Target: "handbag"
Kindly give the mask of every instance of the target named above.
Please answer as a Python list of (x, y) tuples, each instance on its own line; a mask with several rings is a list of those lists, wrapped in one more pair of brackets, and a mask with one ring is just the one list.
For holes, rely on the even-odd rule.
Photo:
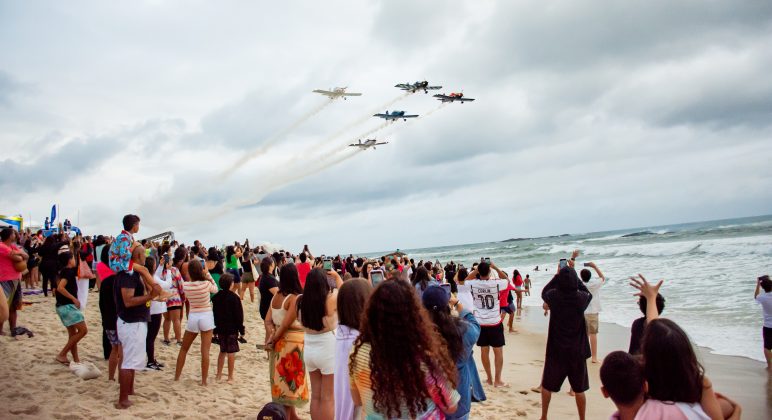
[(24, 260), (21, 261), (12, 263), (16, 272), (22, 273), (26, 271), (27, 269), (27, 262)]
[(89, 266), (87, 262), (83, 260), (81, 260), (78, 269), (77, 278), (84, 279), (91, 279), (95, 278), (95, 276)]

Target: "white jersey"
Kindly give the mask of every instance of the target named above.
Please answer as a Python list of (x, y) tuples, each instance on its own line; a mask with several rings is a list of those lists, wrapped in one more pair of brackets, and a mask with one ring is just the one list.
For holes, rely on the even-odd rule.
[(469, 280), (464, 284), (469, 285), (473, 301), (473, 313), (481, 326), (494, 326), (501, 323), (499, 297), (500, 292), (507, 289), (509, 282), (506, 278), (499, 280)]

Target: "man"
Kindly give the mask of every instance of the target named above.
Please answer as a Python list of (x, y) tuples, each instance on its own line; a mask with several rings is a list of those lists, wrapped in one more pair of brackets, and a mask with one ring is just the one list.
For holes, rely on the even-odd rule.
[(299, 262), (296, 266), (298, 273), (299, 280), (302, 288), (304, 288), (306, 281), (307, 276), (311, 270), (311, 265), (308, 261), (308, 255), (304, 252), (298, 256)]
[(592, 299), (589, 305), (585, 311), (585, 317), (591, 348), (591, 363), (598, 363), (597, 352), (597, 335), (599, 331), (599, 313), (601, 309), (600, 289), (606, 284), (606, 278), (594, 262), (585, 263), (585, 267), (590, 267), (594, 269), (597, 275), (598, 279), (592, 279), (592, 274), (588, 268), (581, 269), (580, 276), (586, 287), (592, 295)]
[(50, 222), (48, 217), (46, 217), (44, 223), (44, 227), (47, 231), (48, 230), (51, 228), (51, 222)]
[(549, 322), (546, 352), (541, 388), (542, 404), (542, 420), (546, 420), (552, 392), (559, 392), (564, 380), (568, 378), (571, 388), (575, 392), (575, 396), (578, 413), (581, 420), (585, 419), (586, 399), (584, 392), (589, 389), (589, 380), (587, 371), (586, 360), (590, 356), (590, 352), (585, 319), (583, 315), (592, 298), (591, 294), (579, 280), (573, 265), (576, 252), (567, 266), (562, 267), (542, 291), (545, 311), (552, 311)]
[(119, 400), (114, 406), (119, 409), (127, 409), (132, 403), (128, 400), (129, 395), (134, 395), (134, 376), (135, 370), (144, 370), (147, 365), (146, 340), (148, 325), (150, 318), (150, 301), (161, 293), (160, 286), (154, 283), (152, 277), (144, 266), (146, 257), (144, 248), (136, 245), (131, 256), (131, 261), (134, 271), (121, 271), (115, 274), (114, 292), (116, 305), (117, 320), (117, 334), (122, 350), (122, 356), (119, 374)]
[[(18, 233), (12, 228), (4, 228), (0, 233), (0, 288), (2, 288), (8, 308), (8, 318), (11, 335), (15, 337), (15, 331), (17, 324), (17, 310), (20, 309), (22, 300), (21, 287), (21, 272), (16, 270), (15, 264), (28, 261), (28, 257), (27, 253), (17, 246)], [(3, 335), (3, 330), (4, 321), (0, 325), (0, 335)]]
[[(765, 275), (758, 278), (755, 293), (755, 300), (762, 306), (764, 322), (763, 323), (763, 342), (764, 352), (767, 363), (767, 369), (772, 372), (772, 281), (769, 275)], [(763, 288), (764, 293), (760, 293)]]
[[(481, 326), (481, 330), (477, 345), (481, 347), (481, 358), (487, 377), (486, 382), (497, 387), (504, 387), (509, 386), (501, 380), (503, 365), (503, 348), (505, 341), (503, 326), (499, 311), (500, 294), (508, 288), (510, 284), (507, 274), (492, 263), (482, 262), (466, 277), (466, 283), (470, 288), (474, 304), (473, 314)], [(495, 368), (495, 382), (492, 378), (489, 353), (491, 347), (493, 348)], [(499, 279), (491, 279), (491, 270), (498, 272)]]

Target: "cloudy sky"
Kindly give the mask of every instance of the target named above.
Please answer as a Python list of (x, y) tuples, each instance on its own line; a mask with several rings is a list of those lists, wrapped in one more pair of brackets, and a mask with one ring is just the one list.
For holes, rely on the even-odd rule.
[[(53, 203), (90, 233), (118, 234), (122, 215), (132, 212), (142, 217), (142, 236), (174, 228), (180, 240), (220, 244), (234, 240), (269, 241), (298, 251), (306, 242), (319, 252), (359, 252), (500, 240), (513, 237), (594, 231), (772, 213), (772, 4), (768, 1), (581, 1), (565, 2), (488, 1), (276, 2), (269, 4), (243, 1), (29, 2), (0, 1), (0, 210), (43, 220)], [(441, 105), (423, 93), (405, 96), (393, 84), (421, 79), (477, 99), (474, 103)], [(389, 109), (421, 114), (421, 119), (385, 125), (369, 115)], [(311, 90), (345, 85), (364, 96), (331, 102)], [(369, 135), (391, 143), (376, 150), (346, 150), (346, 144)]]

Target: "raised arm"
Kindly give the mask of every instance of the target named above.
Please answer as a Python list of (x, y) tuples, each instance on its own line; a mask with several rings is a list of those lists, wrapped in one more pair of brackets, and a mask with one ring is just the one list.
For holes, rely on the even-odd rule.
[(640, 273), (637, 277), (631, 277), (631, 281), (630, 285), (640, 291), (635, 295), (644, 297), (647, 301), (647, 308), (646, 319), (648, 323), (659, 317), (656, 302), (656, 298), (663, 283), (662, 279), (655, 285), (650, 284)]
[(761, 291), (761, 278), (760, 278), (756, 280), (758, 281), (757, 282), (754, 295), (754, 299), (756, 299), (759, 295)]

